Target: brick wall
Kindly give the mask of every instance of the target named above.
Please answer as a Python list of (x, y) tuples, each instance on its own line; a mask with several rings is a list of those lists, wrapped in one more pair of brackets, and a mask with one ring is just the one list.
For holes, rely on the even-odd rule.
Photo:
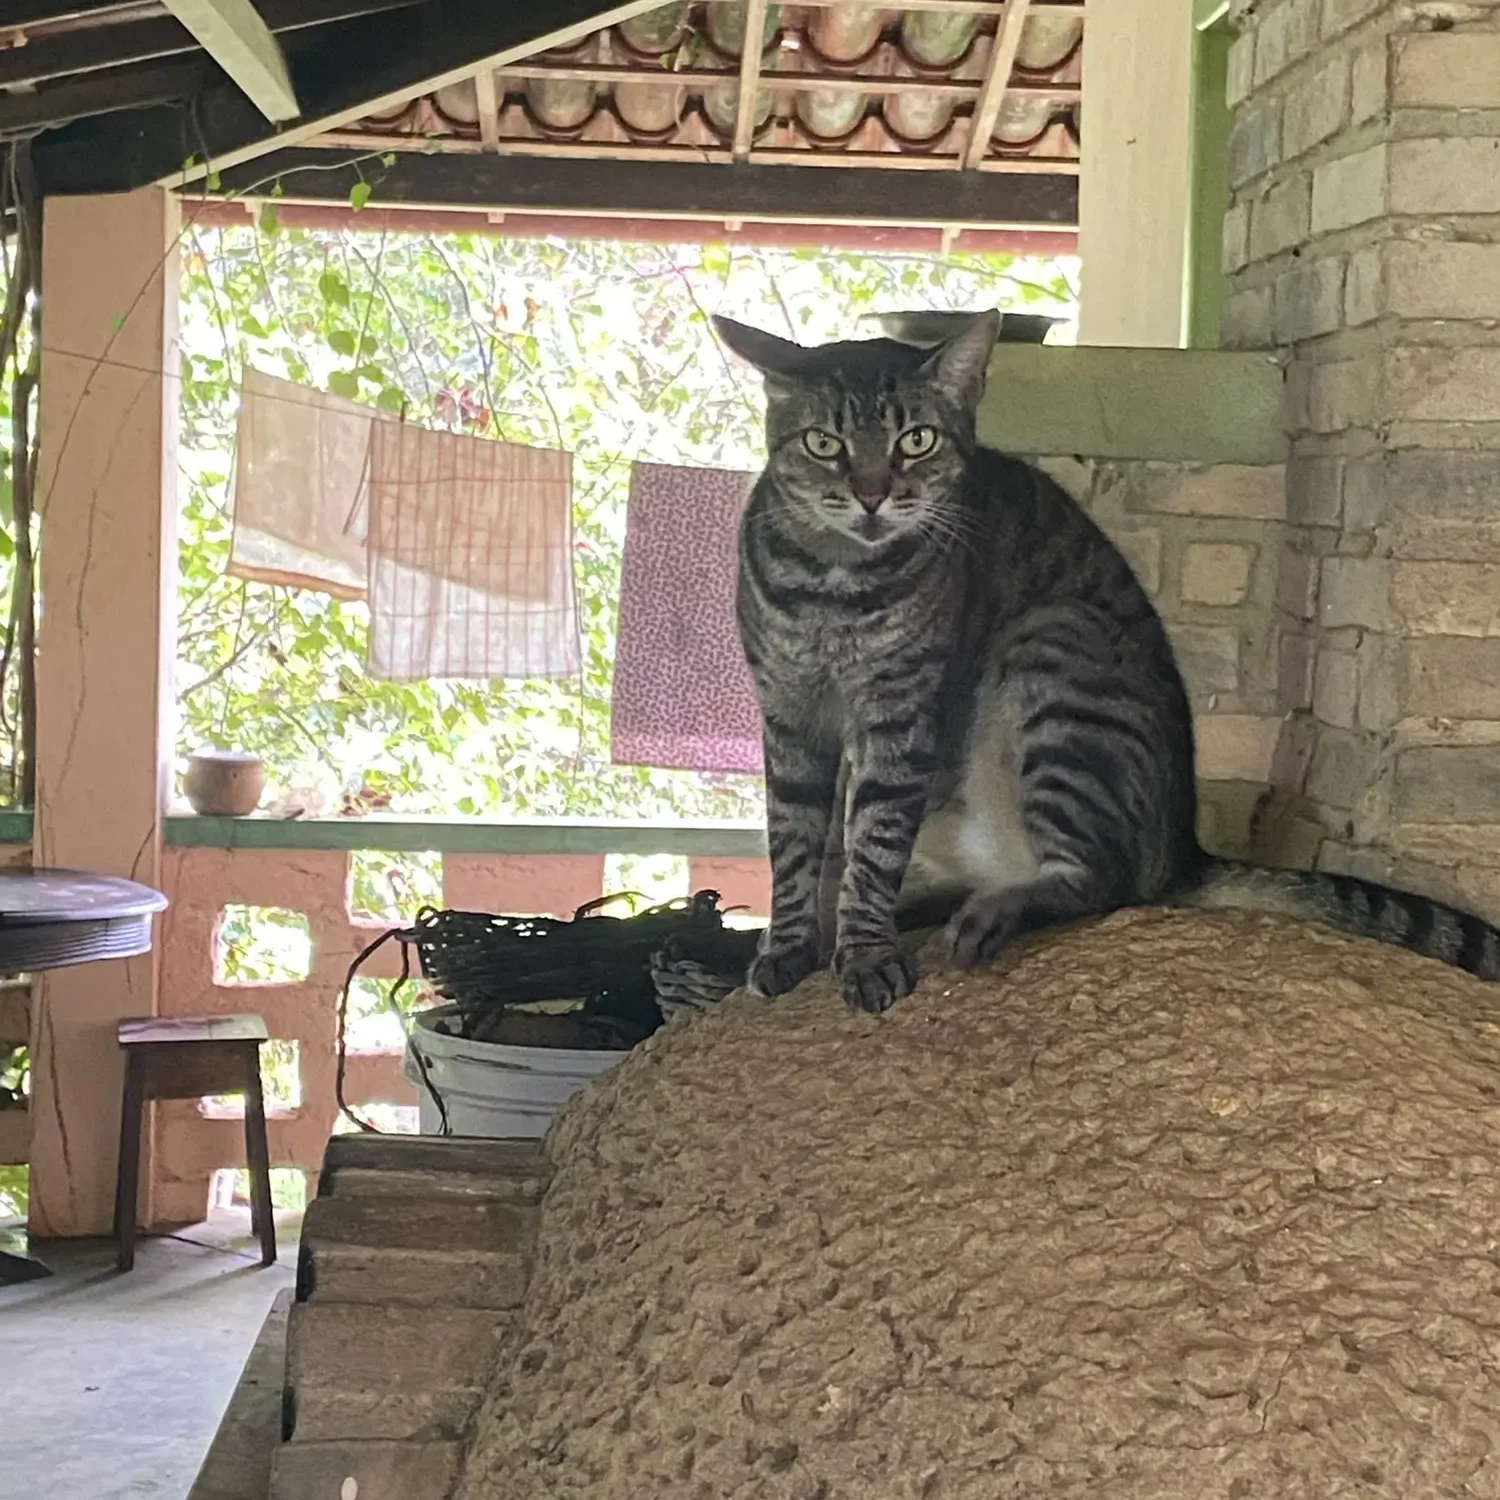
[(1287, 475), (1287, 545), (1302, 561), (1308, 582), (1306, 629), (1283, 642), (1284, 701), (1301, 700), (1283, 771), (1297, 821), (1321, 864), (1425, 889), (1500, 917), (1500, 13), (1493, 5), (1403, 0), (1278, 0), (1242, 17), (1230, 67), (1232, 203), (1224, 224), (1224, 262), (1232, 281), (1223, 334), (1232, 347), (1288, 350), (1286, 420), (1293, 444)]
[(1295, 577), (1301, 562), (1286, 546), (1286, 478), (1284, 466), (1076, 459), (1043, 456), (1037, 459), (1087, 510), (1121, 548), (1166, 621), (1189, 688), (1195, 714), (1202, 811), (1199, 830), (1206, 844), (1219, 852), (1244, 852), (1250, 847), (1253, 815), (1268, 790), (1285, 719), (1280, 643), (1287, 627), (1300, 628), (1300, 620), (1287, 612), (1307, 590)]

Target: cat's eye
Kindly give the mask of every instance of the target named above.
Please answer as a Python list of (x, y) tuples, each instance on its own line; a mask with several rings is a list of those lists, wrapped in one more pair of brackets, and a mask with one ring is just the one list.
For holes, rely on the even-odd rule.
[(815, 458), (826, 461), (836, 458), (843, 452), (844, 444), (838, 437), (820, 428), (810, 428), (803, 432), (803, 443), (809, 453)]
[(938, 433), (932, 426), (913, 426), (901, 433), (897, 441), (898, 450), (905, 458), (918, 459), (930, 455), (938, 445)]

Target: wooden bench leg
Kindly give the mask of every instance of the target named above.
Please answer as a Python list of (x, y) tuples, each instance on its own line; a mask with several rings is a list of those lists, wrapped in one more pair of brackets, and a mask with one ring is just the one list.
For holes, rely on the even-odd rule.
[(134, 1263), (141, 1141), (145, 1089), (144, 1060), (135, 1055), (127, 1054), (125, 1084), (123, 1093), (114, 1223), (117, 1246), (117, 1269), (121, 1272), (131, 1271)]
[(245, 1087), (245, 1127), (247, 1162), (249, 1168), (252, 1226), (261, 1244), (261, 1265), (273, 1265), (278, 1257), (271, 1192), (270, 1169), (266, 1121), (257, 1045), (247, 1049), (247, 1073)]

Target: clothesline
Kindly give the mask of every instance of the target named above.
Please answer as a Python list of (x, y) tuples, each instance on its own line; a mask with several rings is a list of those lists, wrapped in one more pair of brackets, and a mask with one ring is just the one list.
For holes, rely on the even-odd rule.
[[(560, 677), (581, 673), (582, 655), (574, 565), (572, 455), (416, 425), (350, 400), (249, 369), (243, 376), (232, 480), (233, 518), (230, 571), (240, 577), (365, 600), (371, 609), (367, 670), (380, 679)], [(734, 624), (736, 543), (741, 513), (755, 476), (746, 472), (631, 462), (612, 700), (612, 760), (620, 764), (754, 775), (761, 770), (761, 722)]]
[(229, 569), (236, 576), (365, 600), (372, 610), (367, 665), (372, 676), (387, 680), (569, 676), (582, 668), (572, 561), (572, 458), (567, 453), (416, 426), (344, 398), (249, 369), (244, 372), (232, 479), (234, 520)]

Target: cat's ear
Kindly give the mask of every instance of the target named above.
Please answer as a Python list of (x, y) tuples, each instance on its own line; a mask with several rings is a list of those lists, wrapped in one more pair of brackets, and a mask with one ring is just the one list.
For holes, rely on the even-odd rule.
[(974, 316), (962, 330), (947, 339), (925, 362), (923, 370), (957, 405), (968, 410), (976, 409), (983, 395), (988, 367), (1000, 329), (1001, 316), (998, 310), (991, 310)]
[(710, 321), (718, 338), (729, 350), (761, 372), (770, 386), (786, 387), (794, 383), (810, 352), (802, 346), (719, 315), (713, 315)]

